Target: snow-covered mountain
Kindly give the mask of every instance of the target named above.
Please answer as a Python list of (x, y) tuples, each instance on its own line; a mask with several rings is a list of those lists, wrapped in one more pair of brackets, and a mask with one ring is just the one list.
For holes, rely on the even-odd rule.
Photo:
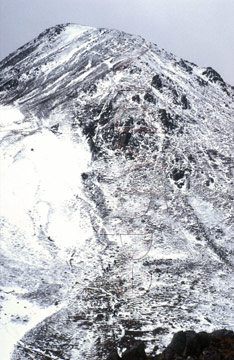
[(139, 37), (114, 30), (98, 29), (69, 24), (53, 27), (0, 62), (1, 159), (0, 208), (1, 217), (0, 260), (1, 271), (0, 346), (4, 360), (41, 359), (105, 359), (110, 351), (117, 345), (121, 353), (134, 339), (145, 340), (147, 353), (154, 354), (169, 342), (172, 332), (182, 329), (211, 330), (223, 327), (234, 329), (233, 306), (233, 137), (234, 91), (213, 68), (200, 68), (194, 64), (176, 57)]

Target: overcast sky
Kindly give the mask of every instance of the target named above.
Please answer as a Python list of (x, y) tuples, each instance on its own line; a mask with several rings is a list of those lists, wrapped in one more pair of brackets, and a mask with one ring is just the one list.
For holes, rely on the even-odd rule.
[(48, 27), (61, 23), (71, 22), (89, 26), (113, 28), (140, 35), (146, 39), (155, 43), (178, 56), (196, 63), (200, 66), (211, 66), (217, 70), (227, 82), (234, 85), (234, 0), (0, 0), (0, 58), (2, 59), (17, 48), (35, 37)]

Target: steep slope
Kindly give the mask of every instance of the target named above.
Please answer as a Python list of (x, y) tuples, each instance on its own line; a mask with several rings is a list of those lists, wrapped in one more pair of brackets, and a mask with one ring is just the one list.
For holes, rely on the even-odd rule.
[[(4, 181), (1, 185), (2, 204), (1, 209), (2, 224), (1, 257), (3, 296), (3, 313), (11, 301), (30, 308), (24, 319), (20, 308), (18, 322), (22, 328), (21, 336), (28, 331), (16, 346), (12, 359), (41, 359), (46, 356), (55, 359), (103, 359), (116, 343), (122, 351), (134, 338), (145, 340), (148, 352), (155, 353), (155, 335), (160, 349), (169, 340), (174, 329), (212, 330), (218, 327), (234, 328), (233, 310), (233, 181), (233, 89), (211, 68), (202, 69), (163, 50), (139, 37), (114, 30), (97, 29), (68, 24), (49, 29), (5, 59), (0, 64), (0, 92), (2, 108), (1, 132)], [(36, 325), (31, 310), (32, 305), (49, 311), (49, 317)], [(10, 329), (16, 321), (14, 317), (3, 319)]]

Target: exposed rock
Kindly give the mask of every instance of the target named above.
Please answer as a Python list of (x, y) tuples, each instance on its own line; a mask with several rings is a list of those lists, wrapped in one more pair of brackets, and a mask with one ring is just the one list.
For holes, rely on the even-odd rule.
[(113, 353), (107, 360), (147, 360), (186, 360), (232, 360), (234, 356), (234, 331), (224, 330), (216, 330), (212, 333), (201, 332), (197, 333), (194, 331), (181, 331), (175, 334), (171, 342), (162, 353), (155, 356), (146, 356), (145, 351), (145, 346), (143, 342), (133, 346), (124, 352), (121, 358), (116, 355), (118, 353)]
[(211, 67), (207, 67), (205, 71), (204, 70), (202, 74), (206, 76), (209, 80), (211, 82), (215, 83), (220, 82), (218, 83), (224, 84), (224, 81), (218, 72), (216, 71)]
[(201, 350), (202, 350), (207, 347), (209, 346), (211, 340), (210, 339), (210, 335), (208, 333), (204, 332), (199, 332), (198, 335), (200, 346)]
[(216, 71), (211, 67), (207, 67), (206, 70), (201, 74), (205, 75), (209, 82), (214, 83), (215, 83), (219, 84), (223, 91), (224, 91), (228, 94), (230, 93), (227, 91), (227, 87), (226, 84), (223, 79), (217, 71)]
[(59, 128), (59, 124), (54, 124), (56, 125), (51, 126), (51, 128), (50, 128), (53, 133), (57, 133)]
[(147, 102), (151, 103), (156, 104), (156, 100), (154, 96), (152, 94), (148, 93), (147, 92), (144, 96), (144, 98)]
[(155, 357), (159, 360), (174, 360), (178, 359), (178, 355), (183, 359), (216, 360), (226, 360), (234, 356), (234, 333), (231, 331), (223, 330), (219, 330), (209, 334), (205, 332), (196, 333), (193, 331), (182, 331), (175, 334), (171, 342), (163, 352), (162, 354)]
[[(181, 59), (178, 63), (184, 70), (190, 74), (192, 74), (193, 70), (194, 69), (190, 66), (188, 61)], [(191, 62), (190, 64), (192, 64)]]
[(7, 82), (0, 86), (0, 92), (12, 89), (12, 90), (18, 87), (19, 83), (20, 82), (16, 79), (12, 79), (8, 81)]
[(197, 77), (197, 81), (199, 85), (203, 87), (208, 85), (208, 82), (201, 78), (202, 77)]
[(177, 92), (176, 89), (172, 88), (171, 91), (173, 95), (173, 100), (174, 104), (179, 104), (178, 100), (178, 96), (179, 97)]
[(182, 95), (181, 98), (182, 108), (184, 109), (188, 109), (189, 107), (189, 105), (186, 95)]
[(158, 74), (153, 77), (151, 85), (155, 88), (159, 90), (160, 89), (162, 88), (162, 82), (160, 77)]
[(216, 330), (211, 333), (211, 336), (214, 337), (220, 337), (229, 336), (234, 337), (234, 331), (225, 329), (218, 329), (220, 330)]
[(174, 169), (171, 176), (172, 176), (173, 180), (176, 181), (177, 181), (183, 178), (185, 173), (185, 170)]
[(137, 94), (133, 96), (132, 99), (134, 101), (138, 103), (139, 105), (140, 101), (140, 96)]
[(165, 111), (167, 110), (163, 109), (159, 109), (158, 111), (160, 119), (161, 119), (162, 124), (163, 124), (165, 129), (170, 130), (172, 130), (176, 128), (175, 122), (173, 120), (170, 114)]
[(100, 125), (104, 125), (110, 121), (110, 116), (113, 116), (113, 110), (112, 103), (110, 102), (103, 112), (101, 114), (100, 119), (99, 121)]
[(182, 331), (180, 331), (174, 335), (172, 340), (168, 348), (170, 352), (172, 351), (178, 355), (183, 355), (186, 345), (186, 333)]
[(81, 175), (83, 180), (89, 179), (88, 178), (88, 174), (86, 173), (82, 173)]
[(109, 355), (107, 359), (108, 360), (120, 360), (121, 359), (118, 354), (117, 351), (115, 351)]
[(122, 360), (146, 360), (147, 358), (146, 354), (145, 353), (145, 344), (142, 342), (138, 344), (125, 351), (122, 356)]

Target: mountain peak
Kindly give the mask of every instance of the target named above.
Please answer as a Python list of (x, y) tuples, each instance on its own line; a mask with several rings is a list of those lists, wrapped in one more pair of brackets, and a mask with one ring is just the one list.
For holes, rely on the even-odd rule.
[[(230, 304), (233, 300), (231, 292), (234, 263), (233, 252), (233, 115), (234, 111), (233, 90), (213, 68), (201, 68), (186, 60), (180, 59), (140, 37), (115, 30), (99, 29), (72, 24), (54, 26), (0, 62), (1, 140), (4, 175), (3, 179), (1, 215), (5, 226), (1, 243), (1, 265), (3, 286), (6, 290), (4, 313), (8, 315), (7, 330), (18, 324), (7, 310), (9, 304), (22, 304), (25, 316), (21, 320), (21, 340), (15, 348), (14, 360), (26, 358), (28, 353), (72, 359), (104, 359), (116, 344), (121, 352), (131, 344), (132, 336), (146, 341), (146, 350), (154, 356), (158, 347), (162, 349), (175, 327), (210, 331), (216, 328), (229, 328), (233, 326)], [(7, 288), (9, 278), (13, 291)]]

